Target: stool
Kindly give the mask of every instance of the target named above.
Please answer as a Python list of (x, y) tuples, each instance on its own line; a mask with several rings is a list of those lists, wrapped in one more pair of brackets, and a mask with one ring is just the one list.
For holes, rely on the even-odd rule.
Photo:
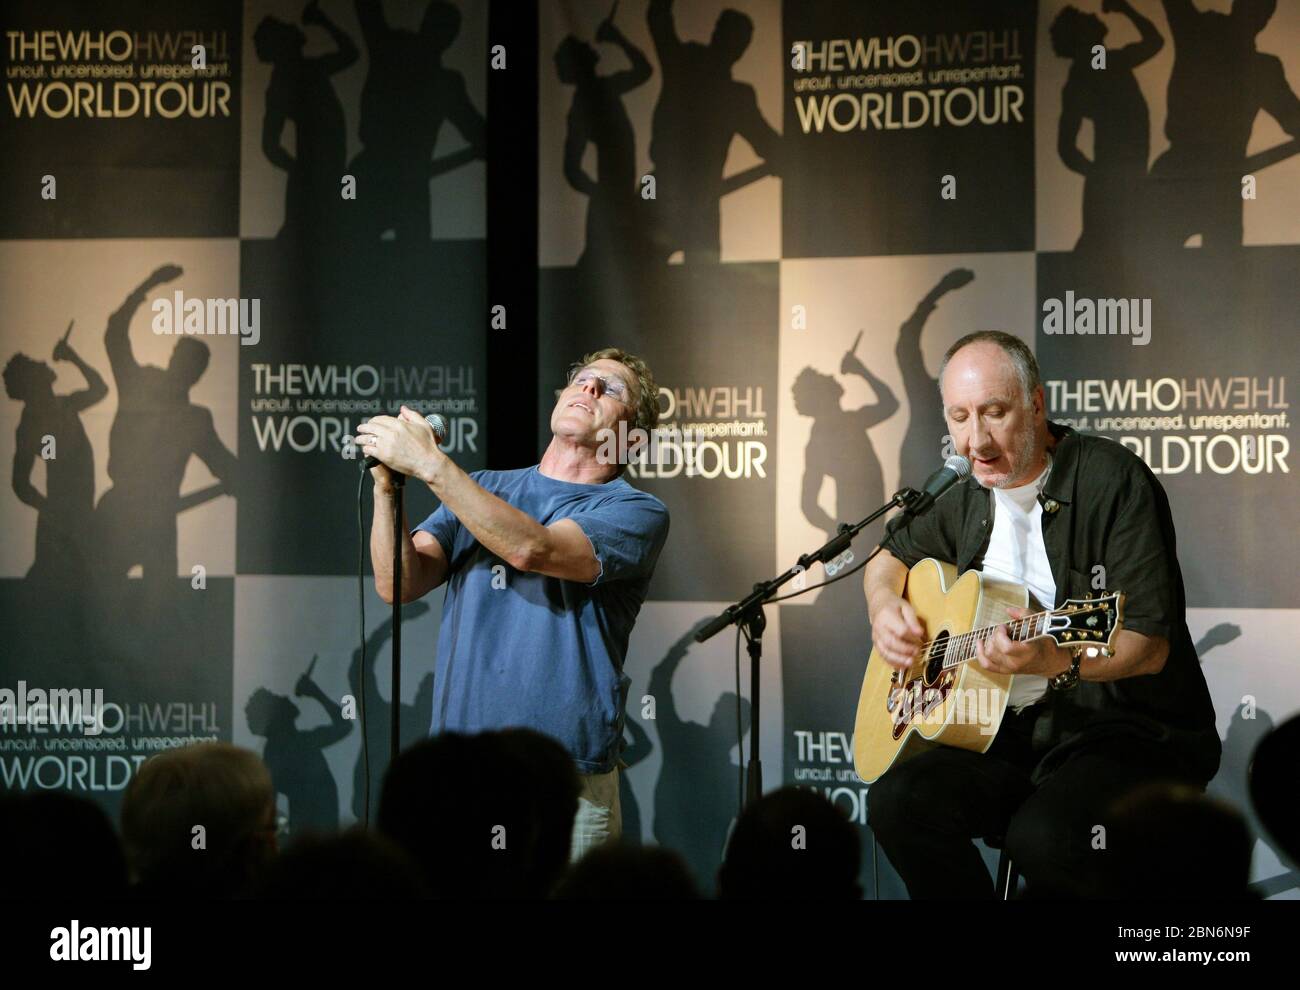
[[(1017, 887), (1019, 877), (1015, 869), (1013, 860), (1004, 847), (1005, 836), (1001, 835), (984, 836), (982, 841), (990, 848), (999, 850), (999, 857), (995, 881), (995, 898), (1006, 901), (1011, 899)], [(872, 858), (873, 878), (873, 897), (879, 901), (879, 874), (878, 867), (879, 847), (873, 833), (873, 854)]]

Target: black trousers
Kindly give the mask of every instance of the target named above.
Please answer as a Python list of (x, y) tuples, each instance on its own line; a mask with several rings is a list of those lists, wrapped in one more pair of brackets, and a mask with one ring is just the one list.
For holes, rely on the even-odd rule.
[(972, 839), (1003, 834), (1005, 848), (1034, 897), (1105, 896), (1107, 810), (1112, 801), (1139, 785), (1154, 780), (1171, 780), (1203, 788), (1205, 781), (1192, 779), (1181, 762), (1164, 747), (1137, 735), (1105, 738), (1080, 747), (1035, 787), (1030, 781), (1031, 772), (1053, 741), (1033, 739), (1033, 729), (1044, 706), (1040, 702), (1018, 715), (1009, 708), (988, 753), (981, 754), (942, 745), (891, 768), (868, 789), (868, 821), (881, 848), (904, 881), (912, 899), (993, 898), (993, 880)]

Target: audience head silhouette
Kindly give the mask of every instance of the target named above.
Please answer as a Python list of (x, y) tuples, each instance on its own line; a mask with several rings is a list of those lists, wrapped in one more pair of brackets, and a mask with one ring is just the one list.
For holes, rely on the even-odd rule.
[(129, 863), (141, 893), (154, 896), (171, 895), (219, 898), (244, 893), (276, 852), (276, 811), (270, 774), (257, 755), (227, 743), (213, 741), (165, 751), (144, 762), (125, 791), (121, 814), (123, 838)]
[(733, 831), (718, 878), (719, 898), (730, 900), (801, 899), (841, 900), (862, 898), (858, 877), (861, 861), (860, 841), (856, 830), (839, 810), (817, 792), (788, 786), (764, 796), (744, 810)]
[(406, 850), (417, 863), (433, 896), (444, 898), (545, 897), (563, 872), (577, 808), (578, 782), (571, 758), (558, 743), (534, 731), (520, 729), (469, 736), (449, 732), (420, 742), (400, 754), (386, 772), (376, 821), (380, 831)]
[(685, 862), (680, 855), (668, 849), (612, 843), (589, 851), (570, 871), (557, 888), (555, 895), (556, 900), (697, 900), (699, 895)]
[(425, 890), (415, 864), (402, 849), (380, 835), (357, 828), (335, 835), (306, 835), (298, 838), (270, 865), (256, 888), (256, 895), (263, 899), (323, 900), (407, 899), (425, 896)]
[(40, 792), (0, 795), (0, 848), (14, 853), (6, 867), (4, 884), (0, 886), (0, 898), (25, 899), (45, 894), (71, 898), (123, 897), (127, 889), (127, 865), (118, 840), (106, 813), (90, 800), (64, 792)]
[(1106, 836), (1106, 850), (1098, 855), (1099, 875), (1103, 880), (1102, 896), (1126, 899), (1183, 899), (1206, 898), (1232, 899), (1246, 897), (1253, 841), (1243, 819), (1233, 808), (1189, 785), (1170, 782), (1154, 782), (1137, 788), (1113, 804)]
[(1300, 869), (1300, 806), (1295, 801), (1293, 792), (1296, 769), (1300, 764), (1300, 716), (1292, 716), (1259, 741), (1248, 768), (1248, 776), (1251, 801), (1260, 820), (1294, 868)]

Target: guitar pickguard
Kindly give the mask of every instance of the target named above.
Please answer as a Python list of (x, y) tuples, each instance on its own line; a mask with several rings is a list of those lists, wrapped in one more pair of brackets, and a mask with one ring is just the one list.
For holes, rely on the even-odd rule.
[(956, 684), (956, 674), (951, 670), (943, 673), (935, 683), (928, 683), (925, 673), (918, 674), (900, 685), (896, 679), (900, 676), (897, 671), (886, 702), (892, 724), (892, 735), (895, 740), (900, 739), (916, 720), (925, 721), (935, 709), (942, 705)]

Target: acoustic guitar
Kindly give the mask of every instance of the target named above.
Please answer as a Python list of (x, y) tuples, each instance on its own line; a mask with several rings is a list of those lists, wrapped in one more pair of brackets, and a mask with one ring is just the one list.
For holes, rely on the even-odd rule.
[(1024, 642), (1046, 636), (1075, 653), (1111, 655), (1113, 639), (1122, 626), (1123, 593), (1112, 593), (1067, 600), (1061, 607), (1011, 620), (1007, 608), (1029, 608), (1031, 595), (1025, 587), (970, 570), (958, 576), (954, 565), (927, 557), (909, 570), (903, 596), (913, 607), (930, 637), (906, 672), (891, 666), (873, 649), (868, 662), (857, 709), (853, 747), (856, 773), (865, 783), (874, 782), (896, 763), (943, 744), (982, 753), (988, 751), (1003, 717), (1014, 675), (989, 672), (978, 663), (975, 643), (991, 635), (998, 625), (1007, 625), (1011, 639)]

